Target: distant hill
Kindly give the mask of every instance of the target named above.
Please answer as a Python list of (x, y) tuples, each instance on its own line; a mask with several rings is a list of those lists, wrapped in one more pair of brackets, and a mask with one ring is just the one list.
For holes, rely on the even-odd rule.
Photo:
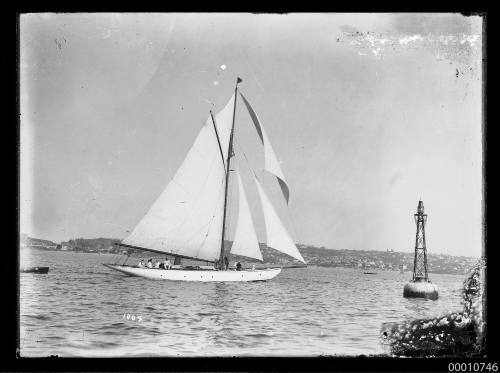
[(118, 253), (121, 249), (114, 247), (114, 243), (118, 243), (122, 240), (117, 239), (107, 238), (99, 238), (91, 239), (79, 238), (75, 238), (65, 242), (61, 242), (62, 247), (74, 251), (94, 252), (113, 253)]
[[(413, 268), (414, 252), (398, 252), (393, 250), (379, 251), (366, 250), (330, 249), (323, 247), (316, 247), (311, 245), (297, 244), (300, 251), (309, 266), (340, 267), (376, 270), (390, 270), (399, 271), (404, 267), (406, 272), (411, 272)], [(55, 250), (98, 253), (128, 253), (132, 257), (159, 257), (163, 255), (149, 253), (144, 251), (115, 246), (113, 245), (121, 240), (110, 238), (77, 238), (57, 244), (51, 241), (33, 238), (24, 235), (25, 247), (40, 248), (47, 250)], [(435, 273), (466, 274), (479, 258), (436, 254), (429, 252), (428, 257), (429, 273)], [(259, 243), (265, 264), (275, 264), (284, 266), (301, 264), (299, 261), (267, 246), (263, 243)], [(228, 258), (231, 262), (240, 261), (244, 264), (258, 264), (260, 261), (228, 253)], [(231, 241), (225, 241), (226, 252), (230, 251)]]
[(42, 249), (49, 250), (56, 250), (61, 247), (60, 246), (60, 245), (51, 241), (47, 240), (39, 239), (30, 237), (24, 234), (21, 235), (21, 239), (20, 241), (21, 247), (32, 248)]
[[(313, 265), (333, 267), (346, 267), (366, 269), (387, 270), (400, 270), (405, 267), (405, 271), (413, 271), (414, 252), (399, 252), (392, 250), (381, 251), (363, 250), (336, 250), (304, 245), (298, 245), (303, 256), (309, 265)], [(428, 269), (430, 273), (449, 273), (464, 274), (468, 272), (473, 265), (477, 262), (479, 258), (438, 254), (433, 254), (431, 251), (428, 255)]]

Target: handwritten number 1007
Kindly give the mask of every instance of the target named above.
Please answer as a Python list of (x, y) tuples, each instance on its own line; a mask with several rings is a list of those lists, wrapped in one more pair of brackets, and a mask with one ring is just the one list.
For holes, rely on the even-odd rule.
[(142, 321), (142, 317), (139, 315), (135, 316), (137, 315), (126, 313), (123, 314), (123, 319), (128, 320), (137, 321), (141, 322)]

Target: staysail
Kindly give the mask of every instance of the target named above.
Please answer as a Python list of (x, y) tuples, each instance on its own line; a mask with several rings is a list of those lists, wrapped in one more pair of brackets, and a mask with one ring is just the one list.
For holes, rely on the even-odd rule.
[(122, 242), (123, 244), (161, 252), (170, 253), (210, 261), (218, 260), (220, 250), (224, 202), (225, 171), (221, 157), (221, 148), (225, 155), (228, 151), (235, 95), (234, 94), (227, 104), (215, 117), (218, 139), (211, 117), (206, 122), (174, 177), (150, 209), (129, 235)]
[(239, 192), (238, 217), (236, 229), (233, 242), (231, 249), (231, 253), (257, 259), (263, 261), (262, 254), (260, 250), (258, 241), (247, 200), (240, 174), (236, 171), (235, 171), (238, 180)]
[(245, 104), (256, 129), (262, 142), (264, 147), (265, 161), (265, 169), (269, 172), (275, 175), (278, 181), (283, 194), (288, 205), (289, 199), (289, 188), (282, 171), (278, 160), (270, 142), (262, 125), (259, 120), (257, 115), (253, 109), (250, 104), (240, 91), (239, 92)]
[(255, 180), (262, 205), (264, 216), (266, 230), (267, 244), (269, 247), (289, 255), (305, 263), (305, 261), (296, 246), (289, 234), (283, 225), (261, 185), (257, 178), (255, 176)]

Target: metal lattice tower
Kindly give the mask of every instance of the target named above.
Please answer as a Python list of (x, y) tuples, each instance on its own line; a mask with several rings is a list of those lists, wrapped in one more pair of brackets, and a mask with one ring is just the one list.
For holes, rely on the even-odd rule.
[(414, 261), (413, 277), (413, 281), (428, 281), (427, 258), (426, 244), (425, 235), (425, 225), (427, 220), (427, 216), (424, 212), (424, 206), (422, 201), (419, 201), (417, 212), (414, 216), (415, 222), (417, 227), (416, 234), (415, 252)]

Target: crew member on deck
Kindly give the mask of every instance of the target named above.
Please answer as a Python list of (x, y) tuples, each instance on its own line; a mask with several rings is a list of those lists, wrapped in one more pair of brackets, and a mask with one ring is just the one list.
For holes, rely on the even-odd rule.
[(144, 267), (144, 263), (143, 259), (140, 259), (139, 264), (138, 262), (138, 267), (143, 268)]
[(164, 263), (163, 261), (164, 269), (171, 269), (171, 265), (172, 266), (170, 261), (169, 261), (168, 257), (166, 257)]
[(225, 270), (228, 270), (229, 265), (229, 261), (226, 255), (224, 258), (224, 262)]
[(238, 261), (236, 264), (236, 269), (237, 271), (241, 271), (241, 263)]
[(156, 261), (155, 262), (154, 267), (155, 269), (159, 269), (160, 267), (160, 261), (158, 260)]
[(147, 267), (149, 268), (153, 268), (152, 258), (150, 258), (147, 263)]

